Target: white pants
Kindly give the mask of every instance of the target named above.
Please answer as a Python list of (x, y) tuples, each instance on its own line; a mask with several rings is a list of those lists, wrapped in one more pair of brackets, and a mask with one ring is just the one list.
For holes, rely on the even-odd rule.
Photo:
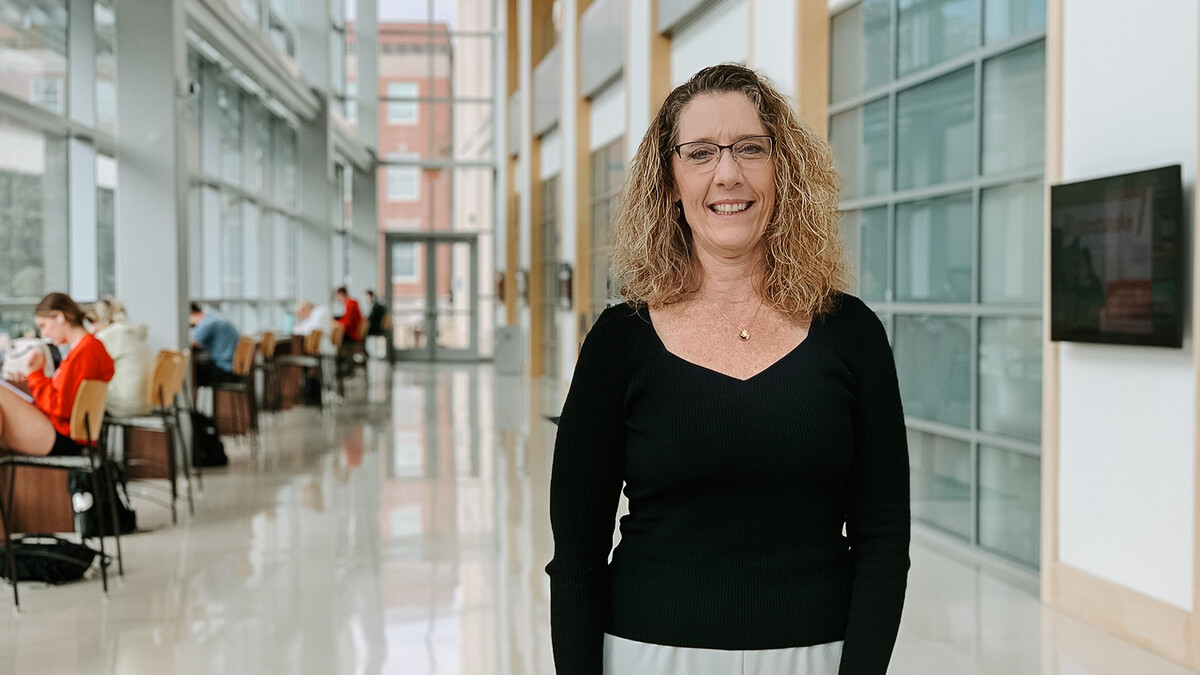
[(722, 650), (676, 647), (643, 643), (605, 634), (604, 639), (604, 675), (835, 675), (839, 667), (843, 642), (839, 641), (806, 647), (766, 650)]

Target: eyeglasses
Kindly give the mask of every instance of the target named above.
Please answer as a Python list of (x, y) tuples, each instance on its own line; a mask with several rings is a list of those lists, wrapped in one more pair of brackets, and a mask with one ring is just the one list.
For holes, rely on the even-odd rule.
[(689, 142), (674, 146), (673, 150), (679, 157), (685, 166), (692, 170), (703, 171), (713, 170), (717, 165), (722, 150), (729, 149), (734, 160), (743, 168), (754, 168), (763, 166), (770, 160), (773, 150), (774, 142), (772, 137), (763, 135), (743, 138), (730, 145), (725, 145), (704, 141)]

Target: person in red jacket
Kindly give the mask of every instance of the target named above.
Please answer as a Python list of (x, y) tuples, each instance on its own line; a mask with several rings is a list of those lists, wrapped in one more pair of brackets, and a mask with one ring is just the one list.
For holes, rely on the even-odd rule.
[(360, 343), (363, 339), (361, 328), (362, 316), (358, 302), (349, 295), (346, 286), (335, 289), (335, 299), (344, 306), (344, 312), (334, 320), (345, 328), (344, 340)]
[(110, 381), (114, 373), (113, 361), (102, 343), (87, 331), (83, 323), (85, 314), (67, 294), (50, 292), (35, 308), (35, 321), (43, 337), (58, 345), (69, 344), (69, 351), (51, 378), (43, 373), (45, 355), (35, 350), (26, 363), (25, 380), (32, 399), (31, 403), (10, 387), (0, 387), (0, 446), (17, 453), (42, 456), (79, 454), (82, 448), (70, 438), (70, 418), (79, 386), (83, 380)]

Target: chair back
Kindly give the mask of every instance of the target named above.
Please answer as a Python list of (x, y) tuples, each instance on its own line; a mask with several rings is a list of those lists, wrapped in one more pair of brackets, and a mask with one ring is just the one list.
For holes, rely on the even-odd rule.
[(319, 353), (321, 340), (323, 336), (323, 332), (319, 329), (313, 329), (306, 337), (304, 343), (304, 353), (308, 355), (318, 355)]
[(108, 383), (100, 380), (83, 380), (77, 390), (70, 419), (70, 436), (73, 441), (82, 445), (90, 445), (100, 437), (100, 432), (103, 422)]
[(240, 376), (244, 376), (251, 372), (253, 366), (256, 344), (253, 338), (249, 336), (242, 336), (236, 346), (233, 361), (233, 374)]
[(261, 335), (259, 345), (259, 352), (263, 358), (268, 360), (273, 358), (276, 346), (276, 334), (272, 331), (264, 331)]
[(359, 339), (365, 341), (369, 328), (369, 319), (363, 318), (359, 323), (359, 329), (358, 333)]
[(156, 356), (154, 368), (148, 381), (148, 399), (153, 407), (162, 408), (169, 406), (174, 399), (182, 385), (183, 380), (184, 358), (180, 352), (163, 348)]
[(343, 340), (345, 335), (345, 328), (340, 324), (334, 324), (332, 327), (332, 331), (330, 337), (331, 343), (335, 349), (340, 349)]

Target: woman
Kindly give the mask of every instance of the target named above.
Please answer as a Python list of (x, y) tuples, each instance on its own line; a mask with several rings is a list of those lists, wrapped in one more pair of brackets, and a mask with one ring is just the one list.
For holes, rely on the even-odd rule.
[(128, 324), (126, 311), (122, 303), (111, 297), (103, 297), (88, 309), (85, 317), (90, 324), (94, 336), (102, 343), (113, 361), (115, 371), (107, 391), (106, 410), (115, 417), (128, 417), (148, 414), (150, 410), (147, 388), (147, 381), (153, 367), (153, 359), (147, 341), (147, 328), (145, 324)]
[(102, 343), (85, 329), (83, 312), (70, 297), (62, 293), (49, 293), (35, 308), (35, 322), (42, 336), (57, 345), (69, 344), (69, 351), (51, 378), (42, 373), (45, 356), (36, 350), (27, 362), (25, 380), (33, 400), (31, 404), (7, 387), (0, 387), (0, 446), (18, 453), (41, 456), (79, 454), (81, 447), (70, 439), (70, 417), (80, 383), (84, 380), (110, 381), (114, 372), (113, 362)]
[[(550, 507), (556, 554), (549, 565), (554, 656), (559, 675), (757, 673), (884, 674), (897, 634), (908, 569), (909, 515), (906, 435), (892, 355), (882, 324), (862, 302), (842, 292), (846, 272), (837, 227), (836, 175), (829, 146), (796, 118), (787, 101), (754, 71), (733, 64), (704, 69), (669, 95), (637, 151), (615, 223), (614, 272), (627, 303), (605, 310), (585, 340), (560, 421), (553, 464)], [(631, 512), (621, 520), (621, 540), (609, 561), (615, 512), (623, 483)]]

